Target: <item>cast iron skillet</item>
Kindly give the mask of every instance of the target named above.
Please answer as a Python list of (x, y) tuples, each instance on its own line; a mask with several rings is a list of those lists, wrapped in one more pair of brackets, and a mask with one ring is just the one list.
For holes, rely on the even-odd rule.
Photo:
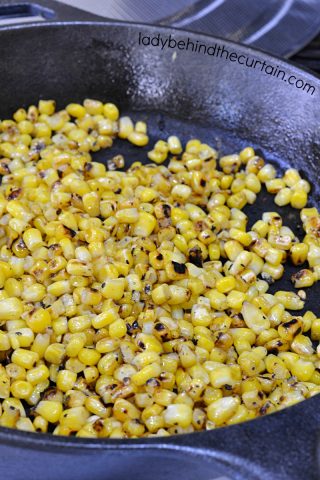
[[(89, 97), (115, 102), (135, 117), (148, 120), (151, 142), (174, 132), (185, 140), (195, 136), (217, 147), (223, 152), (233, 152), (248, 144), (259, 147), (262, 155), (269, 161), (274, 161), (283, 167), (289, 165), (296, 167), (313, 183), (313, 202), (319, 205), (318, 175), (320, 164), (320, 80), (311, 74), (267, 54), (219, 39), (172, 29), (114, 22), (62, 22), (63, 19), (74, 20), (71, 9), (54, 4), (57, 8), (52, 16), (59, 21), (37, 25), (0, 28), (0, 117), (5, 118), (18, 107), (35, 103), (41, 98), (55, 98), (60, 106)], [(98, 440), (56, 437), (40, 434), (33, 434), (0, 428), (0, 476), (7, 480), (37, 480), (41, 478), (48, 480), (103, 480), (132, 478), (166, 480), (182, 479), (190, 480), (198, 476), (203, 480), (215, 480), (222, 476), (237, 480), (319, 480), (319, 463), (320, 395), (278, 413), (242, 424), (210, 431), (166, 438), (134, 440)], [(165, 38), (170, 34), (177, 40), (198, 40), (209, 45), (224, 45), (227, 49), (274, 65), (314, 86), (313, 95), (257, 70), (203, 54), (138, 45), (139, 32), (153, 36), (159, 33)], [(133, 159), (142, 159), (144, 151), (123, 143), (115, 149), (125, 153), (128, 165)], [(276, 210), (276, 206), (263, 194), (258, 206), (249, 214), (257, 219), (264, 210)], [(320, 288), (316, 286), (308, 292), (308, 307), (320, 314), (318, 299)], [(297, 216), (285, 209), (277, 209), (297, 232)], [(287, 278), (277, 284), (277, 288), (292, 288)], [(102, 161), (114, 154), (105, 150), (97, 158)], [(89, 18), (75, 10), (78, 20)], [(45, 6), (53, 6), (48, 2), (38, 2)]]

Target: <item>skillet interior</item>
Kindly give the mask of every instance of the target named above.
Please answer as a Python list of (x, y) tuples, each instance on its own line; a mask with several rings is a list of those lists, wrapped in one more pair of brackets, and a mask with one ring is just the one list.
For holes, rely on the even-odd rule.
[[(320, 189), (318, 182), (318, 171), (320, 164), (319, 108), (320, 82), (313, 76), (277, 59), (244, 47), (205, 36), (156, 27), (101, 23), (73, 23), (9, 28), (0, 30), (0, 56), (2, 67), (0, 82), (0, 118), (8, 118), (16, 108), (38, 102), (38, 98), (55, 98), (60, 107), (71, 101), (80, 101), (87, 97), (113, 101), (136, 118), (147, 120), (152, 144), (154, 140), (176, 132), (183, 140), (197, 137), (218, 148), (224, 153), (232, 153), (247, 144), (257, 146), (264, 157), (283, 167), (290, 165), (299, 169), (314, 186), (312, 197), (314, 203), (319, 205)], [(182, 450), (187, 445), (206, 449), (212, 447), (206, 460), (202, 459), (203, 478), (209, 478), (210, 472), (225, 473), (213, 459), (220, 450), (257, 460), (261, 467), (269, 469), (274, 460), (290, 450), (283, 432), (298, 428), (307, 430), (308, 436), (303, 438), (304, 431), (296, 441), (312, 446), (319, 416), (314, 410), (319, 404), (319, 397), (287, 410), (253, 422), (215, 431), (172, 438), (166, 441), (149, 439), (141, 441), (100, 441), (60, 439), (0, 429), (0, 441), (4, 454), (10, 456), (11, 449), (3, 444), (19, 445), (47, 450), (48, 446), (61, 454), (61, 447), (103, 449), (117, 448), (117, 455), (125, 457), (128, 450), (143, 447), (149, 449), (170, 446)], [(153, 36), (161, 32), (162, 37), (168, 37), (170, 33), (178, 40), (192, 39), (202, 41), (208, 45), (223, 44), (228, 50), (243, 53), (275, 65), (315, 86), (315, 93), (311, 95), (259, 71), (220, 59), (197, 53), (143, 46), (138, 45), (139, 32)], [(239, 478), (246, 471), (246, 478), (262, 478), (260, 469), (240, 460), (242, 472), (236, 467), (237, 461), (219, 452), (219, 458), (227, 465), (232, 464), (233, 479)], [(129, 166), (130, 161), (142, 159), (145, 151), (123, 143), (117, 143), (111, 154), (106, 151), (98, 154), (96, 158), (103, 161), (116, 151), (123, 153)], [(307, 467), (308, 452), (303, 466), (298, 467), (288, 459), (288, 470), (283, 475), (290, 474), (292, 479), (300, 478)], [(276, 209), (275, 204), (263, 196), (259, 206), (251, 211), (252, 218), (258, 218), (263, 211)], [(317, 298), (320, 290), (318, 285), (308, 290), (308, 307), (320, 314)], [(250, 450), (258, 444), (263, 448), (266, 443), (273, 444), (273, 461), (269, 453), (261, 460), (261, 451), (256, 453)], [(286, 218), (287, 224), (296, 230), (297, 214), (289, 217), (287, 209), (278, 209)], [(158, 476), (163, 464), (155, 469), (154, 458), (148, 451), (149, 461)], [(62, 460), (61, 471), (66, 473), (73, 461)], [(277, 287), (290, 288), (288, 280), (277, 282)], [(51, 452), (47, 459), (57, 467), (58, 463)], [(187, 463), (182, 464), (187, 479), (190, 469)], [(168, 460), (167, 469), (175, 468), (174, 460)], [(275, 471), (272, 478), (288, 478)], [(76, 478), (88, 478), (84, 466), (81, 475)], [(104, 478), (101, 467), (95, 478)], [(139, 478), (150, 478), (146, 473), (140, 471)], [(108, 458), (111, 474), (113, 462)], [(260, 439), (252, 441), (253, 434)], [(119, 460), (113, 463), (121, 468)], [(45, 476), (50, 480), (50, 470)]]

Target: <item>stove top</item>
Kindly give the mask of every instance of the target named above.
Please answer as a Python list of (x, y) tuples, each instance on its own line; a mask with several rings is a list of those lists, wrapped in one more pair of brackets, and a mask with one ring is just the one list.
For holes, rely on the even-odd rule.
[[(62, 2), (82, 9), (106, 18), (171, 26), (199, 32), (206, 33), (251, 45), (279, 56), (288, 58), (300, 51), (320, 32), (320, 13), (319, 0), (184, 0), (89, 0), (61, 0)], [(320, 47), (319, 41), (317, 47), (312, 46), (312, 53), (308, 50), (303, 54), (306, 62), (313, 66), (315, 62), (310, 62), (313, 58), (314, 50)]]

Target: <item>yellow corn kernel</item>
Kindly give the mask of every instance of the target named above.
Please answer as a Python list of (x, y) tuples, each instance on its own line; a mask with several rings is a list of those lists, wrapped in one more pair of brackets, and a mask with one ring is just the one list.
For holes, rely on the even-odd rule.
[(67, 392), (67, 391), (72, 389), (73, 388), (77, 378), (77, 374), (74, 372), (67, 370), (61, 370), (59, 371), (58, 372), (56, 382), (57, 388), (63, 392)]
[(32, 384), (27, 381), (21, 380), (15, 380), (11, 385), (11, 392), (13, 396), (14, 397), (20, 399), (27, 399), (31, 394), (33, 390), (33, 388)]
[(103, 105), (103, 115), (112, 121), (114, 121), (118, 120), (119, 116), (119, 111), (116, 105), (112, 103), (107, 103)]
[(174, 403), (176, 404), (169, 405), (166, 409), (164, 413), (164, 420), (167, 427), (175, 425), (179, 425), (181, 427), (185, 428), (191, 425), (192, 419), (192, 408), (188, 405), (181, 403)]
[(144, 133), (134, 130), (128, 134), (127, 138), (129, 141), (131, 143), (137, 146), (141, 146), (140, 147), (147, 145), (149, 141), (149, 137)]
[(79, 351), (78, 355), (78, 359), (85, 365), (89, 366), (93, 366), (97, 364), (100, 359), (101, 355), (100, 353), (95, 350), (91, 348), (83, 348)]
[(288, 187), (293, 187), (301, 178), (299, 173), (298, 170), (291, 168), (289, 169), (287, 169), (285, 173), (283, 178), (285, 182)]
[(170, 153), (174, 155), (179, 155), (182, 151), (182, 146), (180, 140), (177, 136), (169, 136), (167, 140)]
[(292, 191), (290, 188), (286, 187), (279, 190), (276, 195), (274, 201), (278, 206), (284, 206), (290, 204), (292, 197), (293, 192)]
[(104, 297), (108, 299), (119, 300), (123, 297), (126, 284), (126, 280), (123, 278), (115, 278), (113, 279), (107, 279), (103, 282), (101, 292)]
[(118, 210), (115, 215), (115, 216), (120, 223), (134, 223), (138, 221), (139, 217), (139, 213), (137, 209), (135, 208), (128, 208), (126, 209)]
[(57, 365), (61, 364), (65, 355), (65, 346), (61, 344), (57, 343), (53, 343), (48, 346), (48, 347), (45, 352), (44, 357), (47, 362)]
[(58, 297), (64, 294), (69, 293), (71, 292), (71, 288), (70, 283), (68, 280), (61, 280), (53, 283), (47, 287), (47, 289), (48, 293), (57, 297)]
[(58, 422), (62, 414), (63, 408), (62, 404), (60, 402), (47, 400), (43, 400), (41, 401), (40, 401), (36, 408), (36, 412), (48, 422), (50, 423), (54, 423)]
[(294, 189), (291, 195), (290, 202), (291, 206), (294, 208), (298, 209), (302, 209), (306, 206), (308, 198), (307, 192), (305, 190), (301, 189)]
[(234, 277), (230, 276), (227, 276), (220, 279), (216, 282), (216, 289), (221, 293), (227, 293), (235, 289), (236, 285), (236, 282)]
[(304, 304), (304, 303), (300, 298), (298, 295), (293, 292), (285, 291), (279, 291), (275, 293), (275, 297), (276, 297), (278, 301), (282, 303), (286, 309), (293, 310), (299, 310), (303, 308)]
[(243, 164), (247, 164), (247, 163), (251, 158), (255, 156), (255, 152), (253, 148), (251, 147), (245, 147), (239, 154), (240, 159)]
[(44, 285), (37, 283), (34, 284), (29, 286), (23, 289), (21, 297), (27, 302), (40, 302), (44, 297), (46, 293), (46, 289), (45, 289)]
[(127, 329), (126, 324), (124, 320), (120, 318), (118, 318), (118, 319), (111, 323), (109, 327), (109, 334), (111, 338), (121, 338), (125, 336), (127, 332)]
[(240, 404), (240, 401), (238, 397), (224, 397), (214, 401), (214, 402), (210, 403), (207, 409), (207, 413), (209, 420), (213, 422), (215, 426), (219, 426), (227, 422), (236, 412)]
[(49, 377), (49, 370), (46, 365), (39, 365), (27, 371), (26, 376), (27, 381), (32, 385), (36, 385), (41, 383), (48, 379)]
[(270, 323), (269, 318), (265, 316), (261, 310), (251, 303), (247, 302), (244, 302), (241, 310), (244, 320), (248, 327), (254, 331), (255, 333), (259, 333), (265, 330), (270, 328)]
[(54, 100), (40, 100), (38, 105), (39, 113), (41, 114), (52, 115), (55, 111), (55, 106), (56, 104)]
[(2, 300), (0, 300), (0, 321), (3, 320), (12, 320), (19, 319), (24, 309), (22, 302), (18, 298), (12, 297), (14, 298), (6, 298)]
[(308, 269), (302, 269), (296, 273), (291, 276), (291, 280), (293, 283), (295, 288), (304, 288), (309, 287), (313, 285), (315, 281), (314, 275), (312, 271)]
[(153, 231), (156, 225), (156, 220), (154, 216), (146, 212), (139, 212), (139, 217), (138, 221), (134, 224), (133, 234), (139, 237), (148, 237)]
[(163, 285), (159, 285), (153, 289), (151, 295), (152, 295), (152, 299), (155, 304), (160, 305), (166, 302), (170, 299), (171, 295), (171, 293), (168, 285), (166, 284), (161, 284)]
[(118, 134), (119, 138), (126, 139), (128, 138), (130, 134), (134, 131), (134, 126), (132, 121), (130, 117), (126, 116), (122, 117), (120, 117), (119, 122), (119, 130)]
[(161, 371), (160, 365), (157, 363), (152, 363), (144, 367), (138, 372), (132, 375), (131, 379), (134, 384), (139, 386), (143, 385), (151, 378), (155, 378), (159, 376)]
[(10, 338), (7, 333), (0, 331), (0, 351), (5, 351), (10, 349), (11, 347)]
[(302, 264), (306, 261), (308, 253), (309, 248), (307, 247), (309, 246), (304, 243), (294, 243), (290, 249), (290, 253), (291, 259), (294, 265), (298, 265)]
[(25, 349), (19, 348), (13, 351), (11, 358), (12, 362), (28, 370), (32, 368), (34, 365), (39, 359), (39, 357), (37, 353)]
[(51, 327), (51, 316), (49, 311), (45, 309), (41, 308), (36, 310), (35, 310), (33, 314), (28, 318), (26, 320), (27, 325), (30, 327), (33, 332), (38, 333), (43, 333), (50, 325)]
[(84, 117), (86, 113), (86, 109), (82, 105), (74, 103), (70, 103), (72, 104), (67, 105), (66, 110), (68, 113), (70, 115), (76, 118), (80, 118)]

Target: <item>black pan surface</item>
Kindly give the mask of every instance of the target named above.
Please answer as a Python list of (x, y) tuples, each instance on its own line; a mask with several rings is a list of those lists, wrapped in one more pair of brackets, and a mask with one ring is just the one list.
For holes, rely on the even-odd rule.
[[(71, 101), (81, 101), (87, 97), (116, 102), (123, 112), (129, 112), (134, 118), (148, 120), (151, 141), (175, 132), (184, 140), (197, 137), (216, 147), (223, 153), (231, 153), (248, 144), (255, 146), (266, 159), (284, 168), (289, 165), (298, 168), (313, 185), (312, 202), (319, 205), (320, 126), (320, 79), (287, 63), (255, 50), (216, 38), (165, 28), (119, 23), (72, 22), (0, 28), (0, 118), (8, 118), (16, 108), (38, 102), (39, 98), (55, 98), (60, 107)], [(97, 480), (124, 479), (135, 476), (140, 479), (176, 479), (178, 475), (187, 480), (199, 475), (205, 480), (216, 480), (223, 475), (235, 480), (267, 479), (282, 480), (319, 480), (318, 432), (320, 425), (320, 395), (279, 413), (243, 424), (211, 431), (160, 439), (126, 440), (98, 440), (66, 438), (20, 432), (0, 428), (0, 475), (8, 480), (57, 479)], [(247, 68), (231, 61), (194, 52), (139, 45), (139, 35), (154, 37), (160, 32), (163, 38), (200, 41), (209, 46), (215, 45), (283, 69), (288, 77), (292, 75), (315, 89), (308, 92), (254, 68)], [(127, 163), (144, 158), (144, 150), (123, 143), (115, 148), (126, 156)], [(251, 211), (252, 218), (259, 217), (264, 210), (278, 210), (272, 201), (263, 193), (259, 206)], [(308, 306), (320, 316), (319, 301), (320, 288), (316, 285), (308, 291)], [(297, 230), (297, 216), (281, 208), (280, 213), (286, 217), (287, 224)], [(111, 154), (107, 151), (97, 154), (97, 160), (105, 161)], [(288, 279), (276, 285), (289, 289)]]

